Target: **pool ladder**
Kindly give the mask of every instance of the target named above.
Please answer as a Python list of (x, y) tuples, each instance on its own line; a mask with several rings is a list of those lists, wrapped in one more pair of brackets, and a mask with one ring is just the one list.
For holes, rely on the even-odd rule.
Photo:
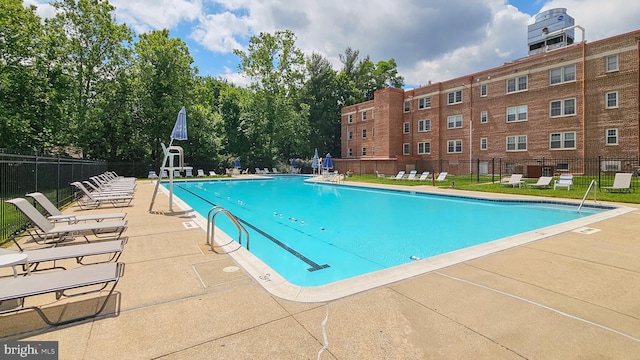
[(596, 200), (597, 192), (596, 181), (597, 180), (593, 179), (590, 184), (578, 208), (578, 213), (580, 213), (581, 209), (584, 204), (591, 189), (593, 188), (594, 192), (594, 203)]
[(238, 230), (238, 242), (242, 247), (242, 233), (244, 233), (246, 237), (246, 249), (249, 250), (249, 235), (246, 229), (232, 213), (220, 206), (215, 206), (208, 212), (207, 223), (207, 240), (206, 245), (209, 245), (213, 251), (217, 253), (214, 247), (215, 225), (215, 217), (219, 214), (225, 214), (234, 224)]

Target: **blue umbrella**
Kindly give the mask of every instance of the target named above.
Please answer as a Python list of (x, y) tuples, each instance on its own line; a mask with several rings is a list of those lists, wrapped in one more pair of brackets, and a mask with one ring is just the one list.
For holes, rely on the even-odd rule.
[(323, 169), (328, 169), (326, 170), (333, 168), (332, 159), (331, 161), (331, 156), (328, 152), (324, 160), (322, 165)]
[(294, 157), (291, 161), (291, 167), (294, 168), (297, 166), (296, 160)]
[(319, 163), (318, 165), (319, 160), (318, 151), (316, 147), (315, 152), (312, 162), (312, 165), (311, 165), (315, 172), (315, 169), (319, 168)]
[(180, 140), (187, 140), (186, 112), (184, 105), (178, 113), (177, 119), (171, 134), (171, 139)]
[(236, 168), (240, 168), (241, 166), (239, 157), (235, 159), (235, 162), (234, 167)]

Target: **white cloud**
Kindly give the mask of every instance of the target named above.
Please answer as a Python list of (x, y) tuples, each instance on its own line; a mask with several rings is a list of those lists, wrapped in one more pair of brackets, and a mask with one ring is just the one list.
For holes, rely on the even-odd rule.
[(171, 30), (177, 27), (181, 22), (185, 21), (190, 22), (196, 20), (203, 13), (202, 0), (110, 0), (110, 2), (116, 9), (116, 21), (125, 23), (139, 33), (146, 32), (152, 30), (167, 29)]
[[(229, 68), (232, 48), (244, 48), (250, 36), (265, 32), (290, 29), (297, 35), (296, 45), (306, 53), (317, 52), (326, 57), (338, 69), (342, 67), (338, 57), (348, 47), (360, 51), (361, 58), (368, 54), (373, 61), (395, 59), (400, 73), (408, 84), (424, 84), (428, 81), (439, 81), (471, 74), (527, 55), (527, 25), (533, 22), (533, 17), (508, 4), (506, 0), (394, 0), (308, 0), (302, 1), (280, 0), (110, 0), (116, 8), (117, 20), (128, 24), (138, 32), (167, 28), (191, 44), (191, 54), (197, 54), (207, 61), (206, 69), (215, 69), (222, 74), (210, 73), (236, 81)], [(575, 18), (575, 23), (585, 28), (587, 42), (639, 29), (637, 20), (640, 16), (640, 2), (623, 0), (536, 0), (535, 4), (545, 10), (558, 7), (567, 9), (569, 15)], [(24, 2), (46, 4), (45, 0), (26, 0)], [(576, 30), (578, 41), (582, 35)]]

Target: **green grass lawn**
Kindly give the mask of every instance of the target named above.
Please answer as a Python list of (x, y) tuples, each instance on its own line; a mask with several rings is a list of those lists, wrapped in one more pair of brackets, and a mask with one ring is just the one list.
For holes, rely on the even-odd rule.
[[(454, 182), (454, 188), (461, 190), (467, 190), (483, 192), (539, 196), (559, 198), (582, 199), (587, 190), (587, 186), (572, 186), (571, 190), (561, 189), (553, 190), (553, 181), (549, 189), (531, 188), (525, 186), (521, 188), (515, 187), (505, 186), (499, 183), (499, 178), (493, 178), (496, 183), (492, 183), (492, 178), (489, 176), (480, 176), (479, 183), (474, 175), (473, 179), (468, 175), (460, 175), (456, 176), (448, 175), (446, 181), (442, 182), (436, 182), (434, 186), (449, 188)], [(403, 185), (408, 186), (433, 185), (433, 181), (403, 180), (397, 180), (386, 178), (378, 178), (374, 175), (354, 175), (345, 179), (347, 181), (370, 183)], [(596, 192), (597, 201), (606, 201), (628, 203), (640, 203), (640, 191), (623, 193), (610, 192), (604, 191), (598, 188)], [(574, 184), (589, 183), (591, 178), (582, 179), (579, 177), (574, 177)], [(632, 188), (639, 188), (638, 180), (635, 177), (632, 183)], [(534, 184), (538, 179), (524, 179), (525, 183)], [(587, 199), (593, 200), (594, 193), (592, 188)]]

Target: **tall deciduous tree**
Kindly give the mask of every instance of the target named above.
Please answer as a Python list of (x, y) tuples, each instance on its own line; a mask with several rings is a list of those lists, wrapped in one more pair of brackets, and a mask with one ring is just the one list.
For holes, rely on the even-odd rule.
[(76, 144), (84, 149), (86, 155), (96, 157), (104, 157), (111, 149), (105, 138), (112, 131), (108, 122), (113, 121), (96, 105), (107, 92), (107, 88), (113, 85), (128, 61), (127, 45), (132, 39), (132, 31), (125, 25), (117, 25), (113, 14), (115, 8), (105, 0), (59, 0), (52, 3), (56, 10), (56, 16), (47, 22), (49, 26), (60, 29), (66, 40), (62, 45), (65, 51), (58, 60), (66, 65), (66, 71), (72, 79), (70, 85), (73, 91), (67, 116), (70, 123), (72, 132), (76, 137)]
[(252, 84), (251, 88), (255, 91), (253, 100), (254, 106), (251, 115), (252, 126), (262, 131), (265, 137), (266, 144), (264, 157), (263, 161), (271, 163), (277, 158), (288, 158), (291, 152), (292, 142), (291, 137), (308, 137), (308, 128), (307, 115), (302, 107), (294, 103), (297, 98), (297, 93), (302, 85), (304, 73), (304, 55), (295, 45), (295, 35), (290, 30), (278, 31), (273, 34), (263, 33), (258, 36), (252, 36), (246, 52), (237, 49), (233, 52), (240, 57), (239, 70), (252, 79)]
[(309, 123), (311, 136), (299, 146), (306, 152), (297, 155), (301, 156), (313, 154), (313, 149), (318, 148), (323, 154), (328, 152), (336, 157), (340, 157), (340, 139), (341, 107), (343, 103), (342, 94), (337, 74), (328, 60), (319, 54), (313, 53), (306, 61), (307, 79), (303, 88), (301, 98), (303, 102), (309, 105)]
[[(191, 96), (193, 89), (195, 70), (191, 66), (193, 60), (189, 53), (187, 45), (179, 38), (171, 38), (167, 29), (139, 35), (139, 41), (135, 44), (135, 65), (137, 97), (138, 101), (135, 118), (141, 125), (145, 142), (150, 146), (151, 159), (158, 160), (162, 158), (160, 143), (163, 142), (167, 145), (179, 111), (183, 105), (187, 108), (187, 128), (191, 129), (198, 126), (197, 118), (190, 116), (193, 103)], [(193, 139), (191, 136), (188, 141), (175, 144), (187, 148)]]
[(38, 50), (43, 31), (39, 18), (34, 14), (34, 8), (24, 8), (20, 0), (0, 0), (0, 132), (2, 136), (3, 147), (25, 150), (37, 150), (43, 146), (42, 141), (46, 142), (46, 127), (39, 123), (37, 111), (41, 90), (41, 85), (35, 65), (40, 55)]

